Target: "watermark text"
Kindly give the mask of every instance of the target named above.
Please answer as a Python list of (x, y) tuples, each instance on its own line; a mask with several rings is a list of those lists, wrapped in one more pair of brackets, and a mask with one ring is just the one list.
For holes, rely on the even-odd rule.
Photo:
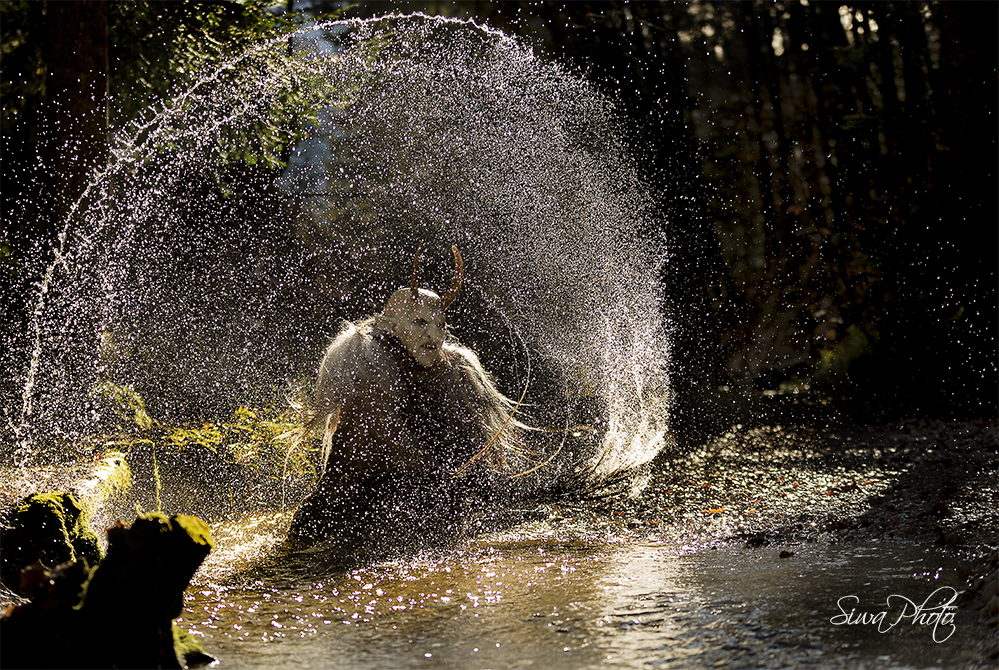
[(954, 603), (958, 596), (958, 591), (952, 587), (946, 586), (936, 589), (920, 604), (903, 596), (894, 594), (887, 597), (885, 609), (878, 611), (857, 611), (860, 599), (854, 595), (843, 596), (836, 602), (840, 613), (829, 620), (835, 626), (852, 625), (876, 626), (879, 633), (886, 633), (899, 624), (932, 627), (932, 638), (937, 643), (944, 642), (952, 636), (956, 628), (953, 622), (957, 607)]

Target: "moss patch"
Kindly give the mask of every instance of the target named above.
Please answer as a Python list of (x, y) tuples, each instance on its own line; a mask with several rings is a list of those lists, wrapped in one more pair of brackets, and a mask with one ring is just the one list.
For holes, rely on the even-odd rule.
[(97, 536), (90, 528), (82, 507), (73, 494), (65, 491), (30, 494), (4, 521), (4, 530), (0, 546), (2, 553), (0, 560), (0, 578), (9, 589), (18, 590), (21, 570), (37, 561), (48, 568), (62, 564), (83, 559), (94, 566), (102, 559)]

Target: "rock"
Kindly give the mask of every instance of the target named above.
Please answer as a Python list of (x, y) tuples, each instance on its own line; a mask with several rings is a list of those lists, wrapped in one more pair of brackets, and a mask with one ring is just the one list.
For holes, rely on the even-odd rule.
[(25, 569), (21, 583), (32, 596), (30, 603), (10, 607), (0, 621), (0, 668), (63, 668), (92, 666), (83, 658), (78, 658), (74, 651), (77, 645), (88, 645), (89, 641), (84, 633), (83, 617), (76, 608), (92, 571), (85, 561), (75, 561), (49, 569), (37, 563)]
[(160, 513), (141, 514), (129, 528), (120, 523), (108, 531), (108, 554), (96, 569), (89, 568), (85, 560), (68, 562), (52, 570), (37, 564), (22, 573), (22, 585), (33, 595), (30, 603), (13, 607), (0, 623), (4, 643), (0, 651), (0, 664), (4, 667), (83, 667), (178, 668), (212, 662), (197, 642), (173, 626), (172, 620), (182, 612), (184, 591), (193, 575), (213, 546), (207, 525), (195, 517), (180, 515), (168, 518)]
[(102, 559), (97, 536), (90, 528), (81, 506), (71, 492), (55, 491), (45, 493), (35, 493), (25, 498), (19, 506), (11, 511), (3, 523), (4, 528), (0, 545), (0, 581), (13, 590), (18, 591), (20, 576), (23, 569), (37, 562), (49, 568), (83, 559), (90, 565), (95, 565)]
[(106, 651), (108, 660), (118, 667), (179, 667), (175, 653), (172, 619), (180, 615), (183, 607), (183, 594), (190, 580), (212, 547), (209, 529), (199, 518), (178, 514), (171, 518), (157, 513), (148, 513), (137, 518), (130, 528), (120, 524), (108, 530), (108, 554), (91, 579), (82, 608), (83, 615), (114, 625), (116, 640)]

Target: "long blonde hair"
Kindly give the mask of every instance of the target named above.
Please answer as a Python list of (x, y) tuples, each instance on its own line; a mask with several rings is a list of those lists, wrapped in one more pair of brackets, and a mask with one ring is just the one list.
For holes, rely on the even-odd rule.
[[(401, 375), (397, 361), (377, 341), (377, 336), (386, 332), (378, 327), (378, 316), (355, 323), (346, 322), (323, 356), (312, 401), (301, 397), (288, 399), (292, 408), (300, 418), (300, 426), (285, 434), (290, 450), (300, 448), (318, 433), (322, 444), (321, 464), (324, 472), (332, 451), (333, 441), (346, 402), (366, 384), (376, 384), (385, 389), (397, 389), (401, 387), (393, 375)], [(463, 346), (449, 336), (442, 346), (442, 364), (469, 383), (473, 397), (466, 398), (466, 403), (474, 408), (482, 427), (483, 448), (455, 472), (455, 476), (463, 476), (473, 464), (483, 459), (493, 471), (504, 472), (510, 467), (509, 455), (525, 456), (522, 441), (522, 433), (533, 428), (513, 417), (523, 400), (515, 402), (501, 393), (473, 350)], [(459, 377), (452, 377), (449, 381), (458, 383)]]

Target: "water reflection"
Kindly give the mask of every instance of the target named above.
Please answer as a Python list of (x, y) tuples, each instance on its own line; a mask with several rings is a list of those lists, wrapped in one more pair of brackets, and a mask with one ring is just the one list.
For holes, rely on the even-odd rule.
[(839, 613), (837, 599), (852, 594), (859, 596), (861, 608), (871, 612), (884, 610), (887, 596), (895, 593), (920, 603), (942, 584), (960, 588), (952, 556), (908, 545), (881, 547), (843, 547), (814, 545), (782, 559), (776, 549), (705, 551), (673, 557), (661, 548), (630, 548), (620, 556), (623, 569), (616, 598), (608, 598), (610, 613), (605, 620), (616, 622), (617, 634), (609, 643), (621, 667), (639, 660), (652, 667), (814, 667), (831, 668), (878, 667), (961, 667), (983, 657), (975, 645), (974, 620), (958, 613), (954, 635), (941, 644), (934, 643), (931, 626), (919, 626), (906, 619), (886, 633), (879, 633), (875, 625), (835, 626), (829, 620)]
[(220, 659), (223, 668), (286, 667), (393, 668), (800, 667), (957, 667), (980, 659), (971, 622), (959, 615), (955, 635), (938, 645), (926, 626), (900, 625), (883, 635), (872, 626), (833, 626), (837, 598), (854, 593), (870, 609), (882, 608), (887, 594), (896, 593), (920, 602), (941, 584), (958, 586), (953, 556), (908, 545), (846, 547), (811, 545), (783, 558), (775, 548), (710, 550), (684, 554), (654, 542), (636, 543), (566, 532), (539, 524), (475, 540), (447, 554), (372, 567), (332, 579), (310, 580), (277, 567), (247, 570), (266, 551), (267, 537), (278, 540), (287, 515), (255, 518), (252, 531), (219, 528), (219, 548), (191, 588), (181, 625), (202, 637), (207, 651)]

